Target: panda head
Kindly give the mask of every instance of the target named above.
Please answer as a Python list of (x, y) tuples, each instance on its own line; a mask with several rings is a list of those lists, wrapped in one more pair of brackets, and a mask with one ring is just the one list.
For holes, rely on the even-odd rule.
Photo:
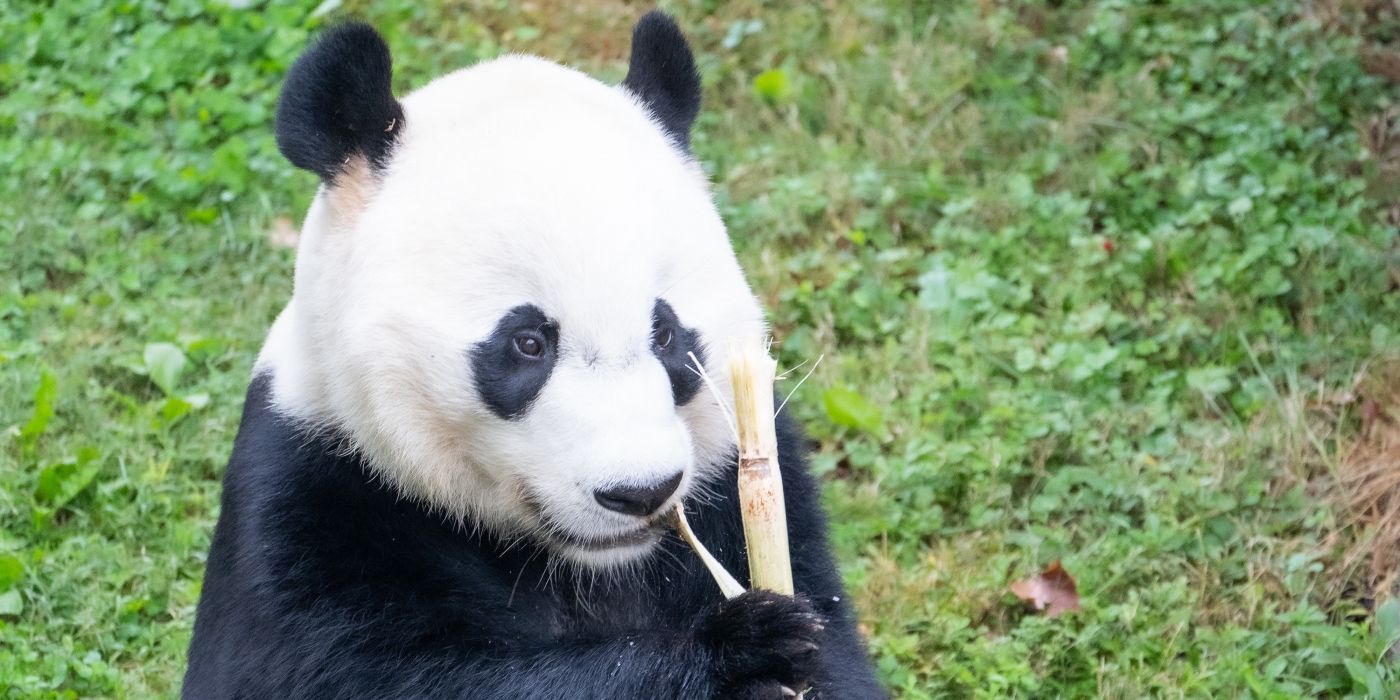
[(689, 130), (700, 106), (700, 85), (690, 50), (672, 19), (653, 11), (635, 26), (629, 73), (620, 87), (607, 86), (577, 71), (535, 58), (512, 55), (448, 74), (397, 101), (392, 93), (389, 49), (373, 28), (353, 23), (328, 31), (289, 71), (277, 112), (277, 144), (293, 164), (318, 174), (323, 182), (303, 225), (292, 300), (274, 325), (256, 371), (271, 375), (274, 406), (301, 424), (343, 436), (390, 486), (474, 527), (509, 538), (534, 538), (568, 561), (601, 568), (623, 564), (645, 554), (660, 537), (662, 512), (703, 490), (733, 450), (731, 434), (712, 392), (702, 389), (697, 360), (725, 395), (730, 391), (719, 365), (727, 339), (763, 333), (763, 315), (740, 270), (700, 169), (689, 153)]

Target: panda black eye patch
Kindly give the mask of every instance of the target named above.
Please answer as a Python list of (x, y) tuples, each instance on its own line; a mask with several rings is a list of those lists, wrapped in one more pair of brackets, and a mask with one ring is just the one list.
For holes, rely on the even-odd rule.
[(557, 358), (559, 332), (557, 324), (549, 319), (539, 308), (532, 305), (522, 305), (511, 309), (501, 319), (488, 337), (472, 347), (469, 353), (476, 389), (492, 412), (504, 420), (517, 420), (523, 416), (549, 379)]
[(679, 406), (688, 403), (697, 393), (701, 385), (701, 380), (689, 355), (693, 353), (700, 362), (704, 363), (705, 357), (699, 342), (698, 333), (682, 325), (671, 306), (664, 300), (656, 299), (652, 315), (652, 353), (660, 360), (670, 379), (675, 405)]

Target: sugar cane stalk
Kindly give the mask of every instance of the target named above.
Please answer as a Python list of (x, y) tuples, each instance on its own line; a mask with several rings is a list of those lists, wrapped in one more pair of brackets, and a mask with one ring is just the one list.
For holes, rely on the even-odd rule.
[[(794, 595), (781, 476), (779, 468), (773, 402), (776, 361), (771, 358), (761, 340), (751, 337), (728, 344), (728, 369), (734, 396), (734, 412), (725, 416), (733, 420), (738, 451), (738, 487), (752, 586), (786, 595)], [(732, 598), (744, 590), (698, 540), (689, 527), (681, 504), (675, 508), (676, 525), (682, 536), (696, 551), (726, 596)], [(724, 409), (723, 396), (698, 359), (692, 354), (698, 373)]]
[(786, 595), (794, 595), (783, 490), (778, 458), (773, 397), (776, 364), (759, 339), (753, 337), (729, 343), (729, 372), (734, 394), (734, 410), (738, 435), (738, 487), (752, 586)]

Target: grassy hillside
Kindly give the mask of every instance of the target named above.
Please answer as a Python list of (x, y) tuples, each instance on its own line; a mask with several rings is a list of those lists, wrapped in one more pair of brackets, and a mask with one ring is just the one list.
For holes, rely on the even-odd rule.
[[(824, 3), (666, 2), (693, 38), (707, 92), (694, 143), (752, 283), (768, 306), (785, 367), (825, 357), (791, 402), (815, 438), (840, 559), (884, 681), (903, 698), (1394, 697), (1400, 673), (1384, 652), (1400, 636), (1395, 505), (1400, 336), (1397, 89), (1383, 78), (1397, 19), (1386, 3), (1102, 0), (834, 0)], [(285, 246), (317, 183), (278, 156), (268, 127), (283, 71), (321, 26), (352, 15), (374, 22), (392, 41), (400, 92), (450, 70), (514, 50), (550, 56), (614, 83), (624, 75), (630, 23), (649, 7), (608, 0), (320, 2), (0, 1), (0, 697), (175, 697), (220, 488), (250, 368), (267, 327), (289, 295), (293, 250)], [(1078, 581), (1082, 611), (1046, 618), (1007, 591), (1057, 559)]]

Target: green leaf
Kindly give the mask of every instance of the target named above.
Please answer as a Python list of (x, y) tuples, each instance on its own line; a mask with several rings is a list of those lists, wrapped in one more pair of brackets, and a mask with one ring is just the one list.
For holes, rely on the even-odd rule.
[(792, 90), (790, 78), (784, 70), (778, 69), (773, 69), (756, 76), (753, 82), (753, 89), (756, 95), (775, 103), (785, 102), (791, 95)]
[(823, 399), (827, 415), (836, 423), (851, 427), (861, 428), (873, 433), (878, 433), (884, 424), (882, 410), (868, 401), (860, 394), (852, 390), (840, 388), (830, 388), (823, 393)]
[(1375, 635), (1382, 644), (1382, 651), (1387, 650), (1400, 639), (1400, 599), (1392, 598), (1378, 608), (1375, 613)]
[(166, 423), (173, 423), (181, 418), (192, 410), (193, 406), (184, 400), (173, 396), (166, 399), (161, 409), (161, 416)]
[(4, 593), (0, 593), (0, 615), (13, 616), (19, 616), (23, 611), (24, 606), (23, 601), (18, 590), (11, 590)]
[(69, 502), (93, 481), (101, 466), (100, 454), (96, 448), (89, 447), (81, 450), (76, 458), (70, 458), (45, 468), (40, 474), (38, 487), (35, 493), (37, 500), (48, 503), (51, 509), (56, 510)]
[(20, 559), (12, 555), (0, 555), (0, 591), (8, 590), (21, 578), (24, 572), (24, 566)]
[(1035, 367), (1038, 359), (1034, 350), (1027, 347), (1023, 347), (1018, 349), (1015, 355), (1015, 366), (1018, 372), (1027, 372)]
[(146, 345), (143, 354), (143, 359), (150, 377), (155, 384), (160, 387), (167, 396), (173, 396), (187, 363), (185, 354), (174, 344), (161, 342)]
[(218, 210), (210, 206), (205, 208), (197, 208), (189, 209), (186, 213), (186, 217), (190, 222), (205, 224), (209, 224), (215, 221), (218, 216)]
[(226, 342), (221, 338), (196, 338), (187, 342), (183, 342), (184, 349), (191, 361), (198, 363), (223, 353), (226, 347)]
[(1220, 367), (1206, 367), (1198, 369), (1189, 370), (1186, 377), (1188, 386), (1199, 391), (1208, 396), (1214, 396), (1229, 391), (1233, 384), (1231, 369)]
[(1237, 533), (1237, 528), (1233, 521), (1227, 515), (1219, 515), (1208, 519), (1204, 523), (1204, 538), (1206, 542), (1214, 546), (1221, 546), (1231, 541)]
[(1344, 658), (1343, 662), (1353, 679), (1353, 689), (1357, 686), (1363, 686), (1368, 696), (1373, 700), (1384, 700), (1388, 697), (1385, 692), (1385, 687), (1375, 668), (1366, 665), (1352, 658)]
[(32, 442), (34, 438), (43, 433), (54, 414), (54, 409), (53, 405), (57, 394), (57, 382), (56, 375), (50, 370), (46, 369), (42, 372), (40, 385), (34, 396), (35, 406), (33, 413), (30, 419), (21, 430), (21, 437), (26, 440)]
[(313, 11), (308, 18), (313, 19), (320, 18), (333, 12), (341, 6), (343, 0), (323, 0)]

